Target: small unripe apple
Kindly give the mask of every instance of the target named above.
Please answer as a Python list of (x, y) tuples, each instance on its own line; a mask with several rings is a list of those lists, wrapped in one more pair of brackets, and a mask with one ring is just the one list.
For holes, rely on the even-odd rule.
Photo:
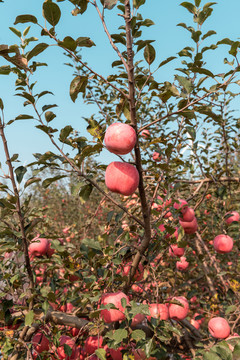
[(213, 318), (209, 321), (208, 326), (209, 331), (212, 336), (219, 339), (224, 339), (228, 337), (230, 333), (230, 327), (226, 319), (225, 319), (221, 317), (217, 317)]
[(164, 304), (160, 304), (154, 303), (153, 304), (149, 304), (149, 308), (150, 316), (147, 316), (147, 318), (150, 322), (151, 321), (151, 317), (155, 318), (159, 318), (161, 320), (168, 320), (169, 316), (169, 313), (168, 306)]
[(30, 257), (39, 257), (47, 254), (48, 249), (49, 251), (49, 246), (50, 244), (48, 239), (36, 237), (31, 241), (31, 243), (28, 248)]
[(115, 154), (122, 155), (128, 154), (134, 147), (136, 143), (137, 136), (135, 130), (130, 125), (122, 123), (115, 123), (111, 125), (110, 125), (107, 130), (105, 134), (104, 141), (106, 146), (109, 151)]
[(183, 305), (171, 303), (169, 305), (169, 317), (174, 319), (177, 320), (183, 320), (187, 315), (189, 310), (189, 306), (188, 302), (186, 298), (182, 296), (176, 296), (178, 297), (174, 297), (170, 300), (176, 300), (182, 304)]
[(231, 251), (233, 247), (233, 239), (229, 236), (224, 234), (220, 234), (222, 235), (219, 235), (214, 238), (213, 245), (216, 252), (221, 253), (227, 253), (231, 252)]
[(108, 189), (113, 192), (119, 193), (123, 195), (132, 195), (137, 189), (139, 182), (139, 174), (135, 166), (128, 163), (118, 162), (113, 162), (108, 165), (105, 174), (105, 183)]
[(230, 225), (228, 224), (230, 224), (234, 221), (238, 222), (240, 220), (240, 216), (238, 212), (234, 211), (232, 211), (225, 214), (226, 219), (225, 220), (226, 224)]
[(127, 305), (129, 303), (129, 299), (127, 295), (120, 291), (119, 292), (113, 293), (107, 293), (102, 295), (100, 302), (102, 305), (113, 304), (118, 309), (112, 309), (108, 310), (108, 309), (101, 310), (101, 316), (103, 319), (105, 323), (110, 323), (112, 322), (124, 320), (125, 318), (124, 312), (125, 310), (122, 305), (121, 300), (125, 297)]

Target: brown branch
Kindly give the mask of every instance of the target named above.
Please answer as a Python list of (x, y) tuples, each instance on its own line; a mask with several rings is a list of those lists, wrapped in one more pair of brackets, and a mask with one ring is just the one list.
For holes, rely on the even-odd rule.
[(94, 0), (94, 5), (102, 22), (104, 30), (107, 36), (112, 47), (118, 55), (124, 66), (127, 72), (128, 69), (128, 66), (123, 56), (118, 48), (113, 41), (111, 36), (107, 28), (104, 18), (97, 5), (96, 0)]
[[(139, 263), (150, 242), (151, 238), (151, 229), (149, 208), (147, 203), (146, 194), (144, 189), (143, 174), (141, 156), (138, 138), (134, 149), (135, 151), (136, 167), (139, 173), (139, 194), (141, 205), (142, 212), (144, 223), (144, 228), (145, 232), (144, 237), (138, 251), (135, 255), (133, 260), (132, 265), (128, 278), (124, 287), (124, 291), (127, 293), (130, 287), (132, 280), (137, 269)], [(129, 101), (130, 115), (131, 121), (131, 125), (135, 130), (138, 134), (137, 123), (136, 104), (135, 95), (134, 63), (133, 60), (134, 55), (132, 46), (133, 42), (131, 30), (131, 15), (130, 0), (125, 0), (124, 4), (125, 6), (125, 24), (126, 32), (127, 54), (128, 61), (127, 68), (128, 79)]]
[[(10, 178), (15, 196), (16, 198), (16, 210), (19, 221), (20, 228), (22, 239), (23, 245), (23, 249), (26, 267), (29, 280), (29, 288), (32, 294), (34, 287), (33, 275), (29, 257), (28, 250), (28, 245), (25, 232), (25, 225), (24, 216), (22, 212), (21, 207), (20, 198), (15, 179), (13, 166), (11, 160), (10, 156), (7, 142), (4, 130), (4, 127), (3, 122), (1, 116), (0, 119), (0, 135), (2, 139), (5, 154), (6, 158), (6, 162), (8, 166), (10, 175)], [(33, 306), (33, 300), (31, 300), (29, 304), (29, 310), (31, 310)], [(3, 111), (2, 114), (3, 116)]]

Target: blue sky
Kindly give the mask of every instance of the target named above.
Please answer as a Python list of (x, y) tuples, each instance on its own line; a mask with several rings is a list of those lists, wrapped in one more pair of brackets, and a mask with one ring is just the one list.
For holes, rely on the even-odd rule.
[[(39, 57), (39, 61), (45, 61), (49, 63), (48, 68), (42, 68), (32, 77), (32, 81), (37, 81), (36, 91), (50, 90), (54, 93), (54, 97), (45, 98), (47, 103), (55, 103), (59, 105), (56, 111), (57, 119), (53, 125), (59, 129), (67, 125), (71, 125), (86, 136), (86, 123), (81, 117), (91, 115), (97, 109), (93, 107), (84, 105), (80, 96), (74, 105), (69, 96), (69, 86), (72, 79), (72, 70), (63, 64), (66, 60), (60, 48), (50, 47)], [(143, 17), (152, 19), (156, 25), (144, 30), (143, 38), (156, 40), (154, 44), (157, 54), (156, 66), (164, 59), (175, 54), (185, 46), (190, 44), (188, 31), (176, 26), (180, 21), (192, 25), (190, 13), (180, 6), (181, 0), (146, 0), (146, 4), (140, 8)], [(83, 59), (98, 72), (106, 76), (111, 72), (111, 62), (118, 59), (109, 44), (95, 9), (90, 6), (90, 10), (81, 16), (73, 17), (70, 13), (73, 7), (69, 1), (58, 3), (62, 11), (62, 17), (56, 31), (60, 39), (68, 35), (74, 38), (81, 36), (89, 36), (97, 46), (83, 49)], [(27, 120), (14, 123), (6, 129), (6, 133), (11, 154), (19, 153), (21, 162), (27, 163), (33, 160), (32, 153), (39, 152), (43, 153), (49, 150), (55, 151), (50, 145), (48, 137), (35, 128), (33, 120)], [(218, 34), (209, 39), (214, 43), (225, 37), (237, 40), (240, 34), (240, 25), (239, 21), (240, 5), (240, 0), (221, 0), (215, 5), (213, 14), (204, 27), (203, 31), (214, 29)], [(41, 15), (43, 1), (37, 0), (7, 0), (0, 4), (0, 44), (14, 44), (18, 42), (18, 38), (9, 29), (13, 24), (17, 15), (24, 14), (31, 14), (36, 16), (40, 23), (44, 25), (44, 21)], [(14, 118), (21, 113), (27, 113), (32, 114), (30, 107), (23, 108), (21, 98), (14, 96), (14, 83), (16, 79), (14, 75), (6, 76), (0, 75), (0, 97), (4, 100), (6, 121)], [(223, 57), (227, 56), (227, 49), (223, 46), (216, 52), (209, 52), (209, 67), (215, 73), (224, 71)], [(117, 32), (117, 28), (123, 20), (115, 14), (119, 11), (115, 8), (111, 11), (106, 11), (106, 20), (111, 33)], [(162, 81), (173, 80), (174, 69), (178, 64), (173, 62), (162, 69), (158, 74), (158, 79)], [(40, 29), (32, 23), (29, 35), (38, 37), (42, 43), (47, 40), (40, 37)], [(104, 152), (107, 162), (111, 161), (114, 156)], [(29, 24), (17, 24), (16, 28), (23, 30)], [(0, 162), (4, 163), (2, 148), (0, 144)], [(0, 57), (0, 66), (7, 65), (6, 60)], [(37, 44), (32, 42), (32, 46)]]

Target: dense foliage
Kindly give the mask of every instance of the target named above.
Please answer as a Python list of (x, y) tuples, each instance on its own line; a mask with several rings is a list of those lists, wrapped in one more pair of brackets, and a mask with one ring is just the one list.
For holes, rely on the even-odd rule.
[[(239, 120), (232, 104), (238, 95), (239, 41), (227, 38), (214, 43), (215, 30), (205, 28), (216, 3), (198, 0), (180, 3), (192, 16), (192, 24), (179, 23), (190, 34), (189, 45), (179, 52), (157, 64), (154, 40), (144, 39), (144, 28), (154, 26), (153, 20), (144, 18), (144, 8), (150, 5), (150, 0), (47, 0), (41, 3), (43, 18), (38, 18), (33, 14), (19, 14), (10, 30), (17, 36), (19, 45), (0, 45), (1, 66), (0, 75), (15, 75), (16, 95), (23, 99), (24, 112), (12, 120), (4, 118), (4, 95), (0, 101), (0, 131), (9, 174), (2, 172), (0, 187), (1, 298), (0, 311), (0, 348), (3, 359), (179, 359), (232, 360), (240, 358), (240, 342), (237, 337), (229, 340), (227, 336), (214, 336), (207, 324), (211, 318), (222, 317), (227, 320), (233, 336), (240, 332), (239, 313), (240, 268), (239, 217), (231, 221), (231, 211), (240, 213), (239, 198)], [(57, 130), (56, 104), (49, 104), (51, 93), (46, 82), (46, 89), (40, 89), (35, 79), (47, 63), (38, 62), (38, 56), (53, 44), (65, 54), (74, 79), (69, 79), (69, 94), (73, 102), (83, 102), (94, 109), (93, 115), (85, 119), (89, 137), (84, 137), (71, 124)], [(95, 45), (92, 39), (85, 37), (74, 39), (66, 33), (64, 38), (57, 37), (63, 2), (69, 2), (70, 16), (88, 16), (89, 9), (95, 7), (116, 57), (112, 65), (112, 73), (105, 77), (90, 68), (81, 51), (82, 47), (90, 48)], [(127, 155), (117, 155), (113, 158), (124, 164), (129, 163), (136, 169), (139, 177), (138, 189), (128, 196), (108, 191), (104, 178), (107, 166), (102, 155), (106, 148), (103, 137), (112, 123), (127, 123), (136, 131), (137, 139), (134, 149)], [(44, 133), (56, 150), (35, 154), (35, 161), (25, 166), (18, 164), (18, 155), (9, 154), (5, 128), (26, 119)], [(216, 74), (208, 68), (207, 55), (209, 51), (217, 51), (223, 44), (229, 47), (223, 62), (223, 73)], [(128, 295), (117, 307), (125, 314), (111, 322), (102, 314), (118, 314), (115, 305), (108, 304), (104, 295), (120, 291)], [(174, 80), (158, 81), (158, 71), (174, 61), (176, 65)], [(233, 249), (219, 250), (214, 239), (219, 235), (227, 235), (233, 239)], [(107, 24), (108, 16), (120, 16), (122, 24), (113, 35), (109, 33)], [(179, 317), (184, 308), (179, 303), (183, 296), (190, 306), (186, 316)], [(153, 304), (160, 304), (170, 316), (152, 312)], [(43, 239), (44, 251), (37, 249), (32, 239)], [(113, 177), (114, 185), (121, 189), (124, 183)], [(34, 37), (40, 27), (41, 39)], [(171, 313), (177, 304), (177, 315)]]

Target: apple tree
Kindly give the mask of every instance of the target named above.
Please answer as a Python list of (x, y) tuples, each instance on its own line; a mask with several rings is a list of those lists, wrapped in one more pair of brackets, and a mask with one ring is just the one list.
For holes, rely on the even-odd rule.
[[(10, 30), (17, 36), (17, 44), (0, 44), (1, 74), (15, 79), (15, 94), (23, 100), (23, 112), (12, 119), (6, 119), (3, 93), (0, 100), (0, 132), (7, 169), (2, 168), (0, 211), (1, 268), (0, 341), (1, 356), (5, 359), (203, 359), (238, 359), (240, 351), (239, 330), (239, 267), (239, 131), (240, 123), (234, 108), (239, 86), (239, 41), (228, 38), (214, 42), (215, 30), (207, 28), (208, 19), (220, 3), (196, 0), (179, 4), (192, 16), (191, 24), (179, 23), (179, 31), (186, 31), (188, 46), (157, 63), (157, 41), (145, 38), (145, 29), (154, 26), (153, 20), (144, 17), (144, 9), (151, 4), (150, 0), (46, 0), (36, 4), (42, 8), (42, 17), (32, 14), (19, 14)], [(84, 118), (89, 136), (82, 136), (81, 131), (70, 124), (58, 129), (56, 105), (51, 102), (52, 93), (47, 82), (43, 90), (36, 81), (42, 71), (49, 72), (47, 52), (50, 45), (54, 50), (58, 67), (58, 54), (64, 52), (73, 77), (64, 86), (73, 103), (85, 104), (93, 110), (92, 115)], [(79, 18), (79, 30), (82, 16), (91, 18), (93, 9), (116, 57), (112, 64), (112, 72), (106, 76), (90, 66), (82, 51), (97, 45), (101, 53), (105, 46), (84, 35), (73, 39), (67, 28), (63, 37), (57, 34), (63, 15)], [(18, 155), (12, 154), (7, 141), (7, 129), (18, 121), (26, 121), (45, 134), (54, 150), (34, 154), (35, 161), (25, 166), (19, 164)], [(226, 51), (220, 74), (208, 65), (208, 54), (223, 47)], [(159, 76), (169, 64), (174, 64), (175, 70), (172, 79), (159, 80)], [(122, 22), (111, 34), (108, 24), (110, 17)], [(113, 158), (109, 164), (105, 159), (106, 153)], [(44, 62), (37, 60), (40, 54), (46, 58)]]

